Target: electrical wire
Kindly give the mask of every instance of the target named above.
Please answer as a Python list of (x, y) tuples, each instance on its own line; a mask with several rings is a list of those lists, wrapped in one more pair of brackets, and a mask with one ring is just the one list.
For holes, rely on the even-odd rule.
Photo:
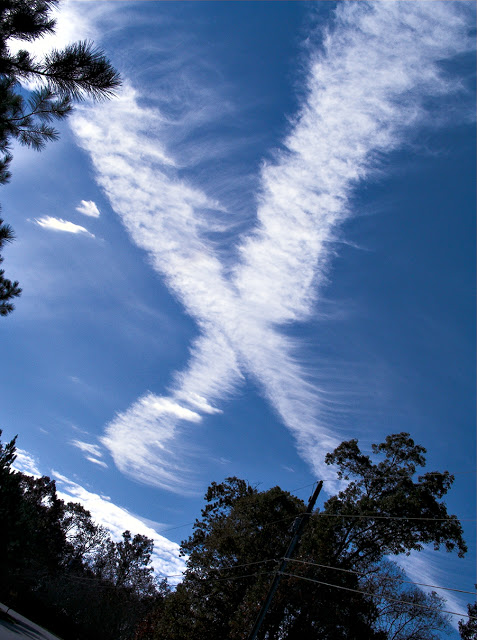
[[(292, 520), (304, 515), (310, 515), (314, 517), (356, 518), (387, 519), (395, 520), (426, 521), (437, 521), (477, 522), (477, 518), (454, 518), (450, 516), (446, 518), (424, 517), (390, 516), (386, 516), (374, 514), (345, 514), (339, 513), (335, 514), (315, 511), (311, 514), (307, 514), (304, 512), (294, 515), (292, 515), (263, 524), (262, 528), (287, 520)], [(195, 524), (196, 523), (188, 523), (163, 530), (159, 534), (176, 529)]]
[(325, 586), (369, 596), (371, 597), (403, 604), (433, 611), (437, 613), (441, 613), (477, 620), (476, 617), (465, 614), (437, 608), (422, 604), (367, 592), (338, 585), (328, 583), (286, 572), (282, 571), (270, 571), (268, 572), (254, 573), (241, 576), (235, 576), (224, 578), (214, 578), (214, 582), (229, 581), (252, 577), (256, 577), (273, 574), (278, 574), (315, 583)]
[(264, 571), (266, 572), (248, 574), (240, 576), (233, 576), (225, 578), (214, 578), (213, 580), (216, 582), (224, 581), (235, 580), (251, 577), (256, 577), (273, 574), (276, 572), (274, 571)]
[(245, 567), (254, 565), (267, 563), (272, 562), (278, 563), (281, 559), (268, 559), (266, 560), (256, 561), (248, 563), (239, 564), (237, 565), (214, 568), (212, 570), (222, 571), (227, 570)]
[[(388, 474), (382, 477), (391, 478), (409, 477), (409, 474), (405, 472), (402, 473)], [(477, 473), (477, 470), (465, 470), (461, 471), (458, 471), (448, 474), (452, 476), (473, 473)], [(315, 482), (289, 490), (290, 493), (298, 491), (316, 485), (316, 480)], [(444, 475), (445, 472), (427, 472), (423, 471), (420, 475), (435, 476), (439, 476)], [(333, 482), (340, 481), (347, 482), (344, 478), (330, 478), (322, 480), (324, 482)], [(377, 479), (375, 475), (371, 476), (356, 476), (357, 480)], [(344, 471), (342, 475), (347, 475)], [(352, 476), (351, 471), (348, 475)], [(417, 469), (414, 473), (418, 473)]]
[(24, 582), (34, 582), (36, 578), (44, 579), (45, 578), (50, 578), (54, 581), (55, 579), (60, 582), (66, 582), (79, 584), (94, 583), (94, 589), (108, 589), (117, 590), (122, 588), (129, 589), (127, 585), (122, 587), (117, 585), (112, 582), (108, 582), (108, 580), (104, 578), (81, 576), (69, 574), (63, 574), (59, 577), (46, 575), (39, 575), (41, 576), (29, 575), (16, 575), (14, 580)]
[[(265, 564), (269, 562), (273, 562), (278, 563), (284, 560), (288, 562), (296, 562), (314, 567), (318, 567), (322, 569), (330, 569), (334, 571), (340, 571), (344, 573), (351, 573), (360, 576), (367, 576), (371, 574), (362, 571), (355, 571), (352, 569), (344, 569), (341, 567), (334, 567), (324, 564), (320, 564), (306, 560), (299, 560), (295, 558), (271, 558), (267, 560), (257, 560), (254, 562), (247, 562), (226, 567), (218, 567), (210, 568), (210, 571), (229, 571), (233, 569), (240, 569), (244, 567), (250, 567), (259, 564)], [(412, 584), (421, 587), (428, 587), (432, 589), (441, 589), (445, 591), (453, 591), (457, 593), (465, 593), (473, 596), (477, 596), (476, 591), (467, 591), (464, 589), (455, 589), (451, 587), (442, 587), (437, 585), (420, 582), (415, 582), (401, 578), (388, 576), (381, 576), (385, 580), (393, 580), (407, 584)], [(184, 573), (170, 576), (161, 576), (164, 578), (176, 578), (183, 577)], [(209, 578), (213, 580), (217, 578)]]
[[(417, 469), (416, 469), (412, 475), (418, 472), (420, 476), (440, 476), (445, 474), (447, 472), (428, 472), (422, 471), (420, 474)], [(382, 477), (393, 478), (406, 477), (410, 477), (406, 471), (402, 473), (388, 474)], [(450, 476), (472, 473), (477, 473), (477, 470), (464, 470), (462, 471), (448, 472)], [(377, 479), (375, 475), (370, 476), (356, 476), (358, 480), (363, 479)], [(322, 482), (335, 482), (337, 479), (326, 479)], [(355, 475), (350, 472), (349, 471), (349, 475)], [(346, 475), (346, 472), (343, 472), (343, 475)]]
[(158, 533), (161, 535), (166, 532), (181, 528), (195, 524), (195, 522), (190, 522), (188, 523), (187, 523), (164, 529)]
[[(477, 618), (464, 614), (443, 610), (412, 602), (379, 595), (339, 585), (335, 585), (314, 579), (282, 571), (274, 570), (236, 576), (231, 576), (223, 578), (208, 577), (208, 579), (217, 582), (264, 576), (264, 575), (279, 574), (323, 585), (391, 601), (410, 605), (428, 609), (439, 612), (477, 620)], [(70, 575), (62, 575), (61, 579), (68, 582), (85, 583), (89, 583), (94, 582), (97, 589), (117, 589), (117, 585), (101, 578), (85, 576)], [(343, 569), (287, 558), (288, 561), (297, 562), (304, 564), (352, 573), (366, 575), (361, 572)], [(279, 562), (285, 558), (280, 558), (246, 563), (232, 567), (225, 567), (216, 569), (217, 571), (254, 565), (270, 562)], [(423, 585), (419, 583), (401, 580), (406, 583), (443, 589), (476, 595), (475, 593), (431, 585)], [(183, 577), (183, 573), (174, 575), (162, 576), (164, 578)], [(26, 576), (17, 576), (16, 579), (27, 580)]]
[(314, 517), (324, 517), (347, 518), (358, 518), (381, 519), (423, 521), (427, 521), (476, 522), (477, 518), (452, 518), (452, 516), (445, 518), (417, 517), (395, 516), (385, 516), (376, 514), (340, 514), (342, 513), (335, 514), (323, 512), (316, 512), (316, 511), (311, 514), (304, 512), (291, 516), (289, 516), (270, 522), (265, 523), (262, 528), (287, 520), (292, 520), (300, 517), (306, 515)]
[[(355, 518), (361, 519), (365, 518), (374, 519), (383, 519), (403, 521), (412, 521), (457, 522), (477, 522), (477, 518), (457, 518), (453, 519), (450, 515), (448, 518), (405, 517), (407, 516), (386, 516), (370, 514), (333, 514), (322, 512), (315, 512), (311, 514), (307, 514), (305, 512), (298, 514), (289, 516), (269, 522), (267, 522), (261, 525), (262, 529), (287, 520), (295, 520), (300, 517), (306, 515), (314, 517)], [(161, 535), (166, 532), (195, 524), (196, 523), (187, 523), (185, 524), (176, 526), (168, 529), (162, 530), (159, 534)]]
[[(178, 525), (165, 529), (159, 532), (160, 534), (188, 526), (194, 525), (196, 521)], [(290, 490), (287, 492), (292, 493), (316, 485), (316, 481)], [(449, 475), (454, 475), (470, 473), (476, 473), (477, 470), (466, 470), (462, 471), (457, 471)], [(422, 475), (443, 475), (443, 472), (430, 472)], [(404, 474), (397, 474), (394, 476), (387, 475), (387, 477), (408, 477)], [(360, 479), (371, 479), (375, 478), (375, 476), (361, 476)], [(337, 479), (326, 479), (322, 482), (335, 482)], [(458, 519), (464, 521), (475, 521), (475, 519)], [(279, 522), (282, 520), (278, 520), (268, 524), (274, 524), (275, 522)]]
[[(286, 520), (293, 520), (303, 515), (310, 515), (304, 512), (298, 514), (287, 516), (286, 517), (269, 522), (259, 525), (263, 528), (270, 526), (277, 523), (282, 522)], [(162, 535), (162, 533), (187, 526), (195, 524), (195, 523), (188, 523), (160, 531), (159, 534)]]
[[(268, 559), (264, 560), (247, 563), (238, 564), (238, 565), (210, 568), (211, 571), (222, 571), (235, 569), (255, 565), (273, 562), (277, 563), (281, 560), (277, 559)], [(162, 578), (185, 577), (184, 573), (180, 574), (170, 575), (161, 575)]]
[(308, 487), (313, 486), (316, 484), (316, 480), (315, 482), (311, 483), (308, 484), (297, 488), (292, 489), (289, 491), (290, 493), (298, 491)]
[(281, 575), (287, 576), (315, 583), (334, 588), (351, 592), (358, 593), (372, 597), (409, 605), (434, 611), (440, 613), (444, 613), (461, 617), (465, 617), (473, 620), (477, 620), (476, 617), (442, 609), (438, 609), (430, 606), (385, 596), (375, 594), (339, 585), (332, 584), (306, 577), (293, 574), (287, 572), (279, 571)]
[(476, 522), (477, 518), (459, 518), (450, 516), (446, 518), (418, 517), (396, 516), (386, 516), (371, 514), (342, 514), (340, 513), (336, 514), (321, 512), (312, 514), (317, 517), (355, 518), (384, 519), (398, 520), (425, 521), (436, 521), (469, 522)]
[[(281, 560), (277, 559), (268, 559), (264, 560), (245, 563), (237, 564), (237, 565), (218, 567), (209, 567), (208, 570), (213, 571), (221, 571), (230, 570), (256, 565), (273, 562), (277, 563)], [(168, 577), (167, 575), (163, 577)]]
[[(387, 580), (398, 581), (403, 583), (426, 587), (440, 589), (453, 592), (469, 594), (477, 597), (477, 593), (464, 590), (433, 585), (406, 580), (396, 577), (386, 576), (382, 576), (382, 579)], [(291, 558), (286, 558), (286, 560), (290, 562), (296, 562), (302, 564), (328, 569), (364, 576), (368, 576), (369, 573), (336, 567)]]
[[(217, 572), (236, 569), (245, 567), (273, 562), (277, 564), (284, 560), (288, 562), (293, 562), (311, 566), (333, 570), (363, 576), (368, 576), (369, 573), (325, 565), (292, 558), (283, 558), (270, 559), (246, 563), (242, 563), (237, 565), (212, 568), (208, 569), (211, 571), (217, 571)], [(388, 580), (397, 581), (408, 584), (425, 587), (438, 589), (477, 596), (477, 593), (465, 590), (422, 583), (406, 580), (396, 577), (392, 577), (382, 576), (383, 579)], [(161, 576), (164, 578), (175, 577), (179, 577), (184, 574), (169, 576)], [(209, 579), (217, 579), (212, 577), (209, 576)]]

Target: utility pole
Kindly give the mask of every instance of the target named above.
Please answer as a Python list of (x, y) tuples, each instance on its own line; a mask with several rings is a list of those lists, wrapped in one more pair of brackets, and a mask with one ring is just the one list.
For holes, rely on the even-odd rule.
[(310, 499), (306, 512), (297, 517), (295, 521), (295, 533), (282, 560), (281, 564), (275, 575), (274, 579), (271, 585), (266, 599), (261, 609), (248, 640), (255, 640), (259, 630), (280, 582), (282, 573), (286, 568), (288, 561), (291, 557), (296, 546), (300, 538), (312, 512), (317, 498), (323, 486), (323, 481), (319, 481)]

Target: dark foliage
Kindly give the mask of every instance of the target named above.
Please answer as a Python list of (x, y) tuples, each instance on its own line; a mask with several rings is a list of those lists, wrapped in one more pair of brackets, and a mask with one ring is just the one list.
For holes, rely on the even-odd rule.
[[(18, 281), (12, 281), (5, 277), (4, 269), (0, 269), (0, 316), (8, 315), (15, 308), (11, 300), (21, 295), (21, 291)], [(10, 225), (4, 224), (3, 220), (0, 217), (0, 251), (2, 251), (5, 245), (14, 240), (14, 234)], [(3, 257), (0, 253), (0, 266), (3, 262)]]
[[(235, 477), (211, 485), (205, 497), (206, 503), (190, 537), (182, 543), (181, 552), (187, 556), (187, 571), (183, 582), (172, 592), (165, 581), (159, 585), (153, 579), (150, 564), (153, 541), (125, 530), (120, 541), (113, 541), (81, 505), (60, 501), (53, 480), (33, 477), (13, 471), (15, 440), (0, 447), (0, 545), (3, 561), (0, 567), (0, 599), (68, 640), (232, 640), (245, 638), (252, 628), (274, 574), (292, 536), (297, 517), (305, 511), (305, 502), (278, 487), (262, 491)], [(448, 620), (441, 611), (444, 600), (434, 593), (427, 595), (405, 581), (402, 571), (388, 558), (432, 543), (462, 555), (466, 551), (459, 522), (448, 512), (442, 500), (454, 480), (446, 471), (416, 475), (416, 468), (425, 464), (424, 451), (405, 433), (389, 436), (384, 443), (373, 447), (376, 460), (362, 454), (355, 439), (341, 444), (326, 460), (337, 465), (338, 474), (349, 481), (345, 488), (312, 514), (274, 597), (259, 636), (260, 640), (295, 640), (319, 638), (329, 640), (433, 640), (448, 629)], [(475, 639), (475, 619), (459, 625), (463, 640)], [(471, 606), (468, 615), (476, 615)]]
[(68, 640), (128, 640), (134, 638), (136, 629), (163, 600), (168, 591), (167, 583), (157, 584), (152, 574), (151, 561), (152, 541), (141, 535), (132, 536), (129, 531), (124, 531), (122, 541), (114, 542), (104, 529), (94, 523), (89, 512), (79, 504), (71, 502), (66, 504), (57, 495), (54, 481), (46, 477), (36, 478), (13, 470), (16, 439), (5, 445), (0, 444), (0, 547), (3, 551), (0, 566), (0, 600), (16, 610)]
[[(262, 640), (317, 638), (331, 640), (434, 640), (436, 631), (446, 630), (448, 622), (444, 616), (419, 605), (442, 609), (442, 600), (434, 594), (429, 596), (399, 580), (403, 573), (385, 557), (420, 549), (430, 543), (463, 554), (466, 550), (460, 525), (441, 500), (454, 480), (448, 473), (426, 473), (416, 478), (416, 469), (425, 464), (425, 449), (415, 444), (407, 433), (387, 437), (385, 442), (373, 447), (375, 461), (360, 452), (356, 439), (343, 443), (325, 459), (336, 466), (339, 476), (348, 480), (346, 488), (326, 501), (322, 509), (314, 512), (275, 595), (259, 635)], [(218, 640), (246, 638), (253, 626), (274, 574), (291, 538), (296, 517), (305, 511), (305, 502), (277, 487), (261, 492), (239, 478), (229, 478), (221, 484), (212, 483), (205, 497), (206, 504), (190, 538), (182, 543), (182, 553), (188, 556), (186, 578), (157, 609), (154, 632), (149, 628), (142, 638), (161, 640)], [(391, 599), (409, 602), (401, 605)], [(418, 517), (432, 520), (407, 520)]]
[[(459, 621), (459, 629), (462, 640), (477, 640), (477, 602), (467, 606), (469, 619), (465, 622)], [(477, 590), (477, 584), (476, 587)]]

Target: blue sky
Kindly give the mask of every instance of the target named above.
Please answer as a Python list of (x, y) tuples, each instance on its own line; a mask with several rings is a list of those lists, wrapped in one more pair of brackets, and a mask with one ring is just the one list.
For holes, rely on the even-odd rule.
[[(19, 434), (20, 462), (57, 478), (60, 491), (82, 500), (116, 535), (126, 527), (150, 534), (156, 541), (156, 569), (166, 575), (180, 571), (176, 545), (192, 528), (169, 529), (195, 520), (208, 483), (234, 474), (266, 488), (277, 484), (290, 491), (323, 477), (332, 493), (334, 473), (322, 463), (325, 453), (344, 439), (357, 437), (365, 450), (391, 432), (407, 431), (428, 449), (429, 469), (456, 471), (456, 483), (447, 500), (450, 511), (463, 518), (470, 551), (465, 561), (426, 551), (407, 566), (412, 578), (471, 591), (475, 578), (475, 338), (475, 173), (474, 4), (461, 2), (234, 3), (64, 2), (55, 38), (34, 44), (36, 52), (88, 37), (103, 47), (125, 80), (118, 98), (104, 104), (83, 103), (61, 129), (61, 139), (40, 153), (15, 148), (12, 183), (3, 188), (3, 216), (14, 228), (18, 239), (6, 252), (6, 275), (19, 279), (24, 291), (13, 314), (2, 321), (4, 365), (2, 372), (4, 438)], [(462, 611), (466, 599), (451, 596), (448, 605)], [(296, 492), (306, 500), (309, 487)]]

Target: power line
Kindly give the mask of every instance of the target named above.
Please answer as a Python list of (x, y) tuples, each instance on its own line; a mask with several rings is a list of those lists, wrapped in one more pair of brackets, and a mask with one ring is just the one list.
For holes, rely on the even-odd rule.
[[(301, 513), (298, 513), (298, 514), (287, 516), (283, 518), (272, 521), (258, 526), (266, 527), (286, 520), (290, 520), (295, 519), (301, 515)], [(159, 532), (159, 535), (162, 535), (162, 533), (195, 524), (195, 522), (190, 522), (192, 523), (187, 523), (166, 529), (163, 530)]]
[(165, 529), (159, 532), (159, 535), (161, 535), (166, 532), (181, 528), (195, 524), (195, 520), (194, 522), (191, 522), (179, 525)]
[(29, 582), (33, 582), (46, 579), (58, 584), (61, 590), (61, 584), (67, 582), (80, 584), (89, 583), (94, 583), (94, 589), (111, 589), (120, 591), (121, 589), (134, 591), (134, 587), (128, 584), (122, 585), (118, 585), (104, 577), (96, 576), (82, 576), (65, 573), (57, 576), (48, 574), (47, 573), (36, 575), (33, 573), (22, 575), (18, 574), (14, 577), (16, 581)]
[[(459, 518), (450, 516), (446, 518), (422, 517), (391, 516), (387, 516), (375, 514), (345, 514), (337, 513), (337, 514), (322, 512), (314, 512), (311, 517), (324, 517), (347, 518), (358, 518), (381, 519), (429, 521), (449, 521), (453, 522), (457, 521), (462, 522), (476, 522), (477, 518)], [(298, 515), (289, 516), (260, 525), (262, 528), (287, 520), (295, 519), (302, 514), (296, 514)]]
[(463, 614), (442, 609), (438, 609), (430, 606), (390, 597), (371, 593), (343, 586), (328, 583), (314, 579), (285, 572), (280, 572), (284, 575), (291, 577), (308, 581), (326, 586), (360, 594), (372, 597), (409, 605), (434, 611), (440, 613), (445, 613), (461, 617), (465, 617), (473, 620), (477, 620), (477, 618), (467, 614)]
[[(207, 578), (215, 582), (235, 580), (253, 577), (258, 577), (277, 573), (288, 576), (327, 586), (362, 594), (378, 598), (428, 609), (439, 612), (477, 620), (477, 618), (469, 615), (443, 610), (412, 602), (379, 595), (338, 585), (335, 585), (314, 579), (282, 571), (271, 570), (238, 576), (231, 576), (223, 578)], [(116, 589), (121, 588), (106, 579), (98, 577), (81, 576), (69, 574), (65, 574), (60, 577), (59, 582), (63, 581), (81, 583), (89, 583), (94, 582), (97, 589)], [(356, 574), (367, 575), (362, 572), (355, 571), (308, 562), (292, 559), (288, 559), (289, 561)], [(278, 558), (241, 564), (230, 567), (217, 568), (216, 570), (220, 571), (271, 562), (280, 562), (283, 558)], [(477, 595), (473, 592), (429, 585), (408, 581), (402, 580), (400, 581), (421, 586), (425, 586), (473, 595)], [(16, 578), (24, 581), (29, 580), (33, 580), (37, 576), (33, 575), (29, 578), (25, 575), (17, 575)], [(162, 576), (163, 578), (184, 577), (184, 574), (175, 574), (173, 575)], [(391, 580), (400, 580), (399, 578), (384, 578)], [(49, 576), (45, 575), (39, 576), (44, 578)], [(128, 585), (123, 587), (127, 589)]]
[[(286, 572), (278, 572), (285, 576), (304, 580), (326, 586), (360, 594), (367, 595), (371, 597), (426, 609), (439, 613), (443, 613), (467, 618), (477, 621), (476, 617), (465, 614), (437, 608), (422, 604), (367, 592), (338, 585), (328, 583)], [(225, 581), (238, 580), (238, 579), (268, 575), (276, 572), (273, 571), (248, 574), (241, 576), (235, 576), (224, 578), (215, 578), (214, 582)]]
[[(279, 559), (268, 559), (266, 560), (256, 561), (248, 563), (242, 563), (237, 565), (220, 567), (208, 568), (212, 571), (220, 571), (231, 570), (245, 567), (255, 565), (263, 564), (272, 562), (277, 563), (281, 560)], [(184, 572), (183, 574), (167, 575), (163, 575), (160, 577), (164, 578), (181, 577), (185, 577)]]
[[(263, 528), (264, 528), (280, 522), (282, 522), (286, 520), (293, 520), (301, 516), (301, 512), (299, 513), (294, 515), (286, 516), (286, 517), (269, 522), (267, 522), (262, 525), (257, 525)], [(162, 533), (187, 526), (196, 524), (195, 523), (195, 522), (191, 523), (184, 523), (186, 524), (176, 526), (169, 529), (161, 530), (163, 531), (159, 532), (160, 536)]]
[(315, 516), (320, 517), (353, 518), (387, 519), (397, 520), (426, 521), (441, 521), (476, 522), (477, 518), (458, 518), (452, 515), (445, 518), (423, 517), (392, 516), (387, 516), (371, 514), (343, 514), (339, 513), (335, 514), (322, 512), (312, 514)]
[[(311, 516), (316, 517), (354, 518), (386, 519), (399, 520), (424, 521), (440, 521), (477, 522), (477, 518), (458, 518), (451, 515), (446, 518), (425, 517), (415, 516), (417, 517), (397, 516), (387, 516), (375, 514), (350, 514), (318, 512), (314, 512)], [(295, 519), (301, 515), (299, 512), (298, 514), (289, 516), (259, 525), (259, 526), (266, 527), (287, 520), (291, 520)], [(165, 532), (195, 524), (195, 523), (187, 523), (163, 530), (158, 534), (161, 535)]]
[[(387, 478), (391, 478), (410, 477), (408, 473), (404, 472), (403, 473), (387, 474), (383, 475), (381, 479)], [(314, 482), (289, 490), (290, 493), (298, 491), (313, 486), (317, 483)], [(453, 476), (457, 475), (473, 473), (477, 473), (477, 470), (466, 470), (462, 471), (458, 471), (448, 474)], [(444, 475), (445, 472), (422, 472), (421, 475), (434, 476), (434, 475), (439, 476)], [(346, 481), (344, 477), (342, 478), (333, 478), (324, 479), (323, 482), (327, 482)], [(365, 479), (378, 479), (375, 474), (372, 476), (356, 476), (357, 480)], [(347, 473), (343, 472), (343, 477)], [(348, 475), (352, 476), (351, 471)], [(413, 473), (417, 473), (417, 469), (416, 471)]]
[(290, 493), (293, 492), (298, 491), (302, 489), (307, 488), (316, 484), (316, 480), (315, 482), (311, 483), (308, 484), (294, 489), (292, 489), (289, 491)]
[[(387, 478), (392, 478), (407, 477), (411, 479), (413, 474), (419, 473), (420, 476), (441, 476), (447, 474), (452, 476), (457, 475), (472, 473), (477, 473), (477, 470), (467, 470), (451, 472), (446, 471), (442, 472), (427, 472), (423, 470), (420, 473), (417, 469), (411, 474), (407, 473), (409, 472), (383, 474), (380, 479)], [(379, 479), (376, 475), (366, 476), (361, 476), (357, 474), (353, 474), (352, 472), (341, 472), (343, 476), (349, 475), (351, 476), (355, 475), (358, 480), (363, 479)], [(324, 482), (333, 482), (337, 479), (326, 479), (325, 478)], [(339, 480), (342, 480), (340, 478), (336, 478)]]
[(215, 570), (221, 571), (239, 568), (260, 564), (262, 564), (272, 562), (276, 562), (274, 563), (280, 562), (281, 558), (279, 559), (269, 559), (265, 560), (257, 561), (230, 566), (220, 567), (212, 569)]
[[(164, 529), (157, 533), (160, 534), (188, 526), (194, 525), (195, 521), (178, 525)], [(290, 493), (314, 486), (317, 481), (293, 489), (287, 490)], [(453, 475), (473, 473), (477, 473), (477, 470), (465, 470), (463, 471), (457, 471), (450, 474)], [(389, 474), (385, 477), (409, 477), (408, 475), (402, 474)], [(422, 475), (443, 475), (444, 472), (427, 472)], [(376, 476), (362, 476), (357, 479), (376, 479)], [(459, 518), (460, 521), (476, 521), (476, 519)], [(337, 479), (326, 479), (322, 482), (335, 482)], [(288, 518), (283, 518), (283, 519), (274, 521), (267, 524), (274, 524)], [(290, 519), (295, 517), (299, 516), (290, 516)], [(432, 518), (433, 521), (438, 519)], [(356, 516), (348, 516), (351, 517), (358, 517)], [(364, 515), (359, 517), (365, 517)], [(412, 519), (418, 519), (417, 517)]]
[(232, 576), (225, 578), (214, 578), (213, 580), (217, 582), (223, 581), (236, 580), (251, 577), (258, 577), (273, 574), (276, 572), (274, 571), (264, 571), (266, 572), (248, 574), (240, 576)]
[[(274, 563), (280, 562), (281, 559), (267, 559), (265, 560), (255, 561), (251, 562), (228, 566), (218, 567), (209, 567), (208, 569), (211, 571), (223, 571), (246, 567), (249, 566), (262, 564), (272, 562), (276, 562)], [(168, 576), (163, 576), (166, 577)]]
[[(408, 584), (425, 587), (438, 589), (477, 596), (477, 593), (465, 590), (420, 583), (396, 577), (386, 576), (380, 576), (386, 580), (397, 581)], [(333, 570), (357, 575), (366, 576), (370, 575), (370, 573), (337, 567), (291, 558), (290, 557), (289, 561), (311, 566)], [(275, 558), (229, 566), (210, 568), (210, 570), (219, 572), (223, 571), (232, 570), (249, 566), (270, 563), (280, 563), (284, 558)], [(165, 578), (174, 577), (179, 577), (185, 574), (179, 574), (172, 576), (161, 576)], [(215, 578), (209, 576), (208, 579), (214, 580)], [(266, 572), (270, 573), (274, 572)]]
[[(301, 511), (300, 513), (293, 515), (287, 516), (283, 518), (272, 521), (259, 526), (265, 527), (287, 520), (292, 520), (297, 518), (301, 515)], [(193, 525), (197, 522), (190, 522), (184, 524), (175, 526), (170, 528), (161, 530), (158, 535), (162, 535), (162, 533), (184, 527)], [(306, 486), (312, 486), (311, 484)], [(315, 483), (311, 483), (314, 485)]]
[[(383, 579), (397, 581), (404, 583), (427, 587), (468, 594), (475, 596), (477, 596), (477, 593), (464, 590), (420, 583), (402, 579), (397, 577), (385, 576), (381, 576)], [(325, 565), (297, 559), (291, 559), (291, 561), (307, 565), (328, 569), (364, 576), (368, 576), (369, 573), (347, 569)]]

